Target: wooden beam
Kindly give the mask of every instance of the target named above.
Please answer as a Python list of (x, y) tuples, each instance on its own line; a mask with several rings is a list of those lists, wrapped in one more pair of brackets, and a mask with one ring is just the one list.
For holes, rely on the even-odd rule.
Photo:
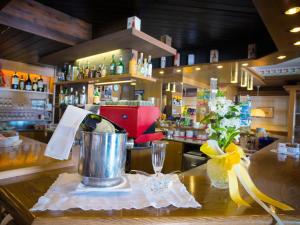
[(1, 0), (0, 3), (0, 10), (1, 10), (12, 0)]
[(63, 43), (70, 45), (74, 45), (87, 40), (91, 39), (92, 32), (92, 28), (90, 24), (49, 7), (39, 3), (33, 0), (11, 0), (0, 12), (0, 23), (17, 29), (31, 33), (50, 39)]

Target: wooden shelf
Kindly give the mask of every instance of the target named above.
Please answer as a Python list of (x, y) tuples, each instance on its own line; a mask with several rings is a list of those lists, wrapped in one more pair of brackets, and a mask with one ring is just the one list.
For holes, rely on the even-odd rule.
[(33, 91), (23, 90), (16, 89), (6, 88), (0, 87), (0, 91), (7, 91), (14, 92), (29, 93), (36, 93), (48, 95), (52, 95), (54, 93), (46, 92)]
[(152, 55), (153, 58), (156, 58), (164, 56), (175, 55), (177, 50), (156, 39), (150, 36), (143, 32), (137, 30), (133, 28), (134, 29), (129, 29), (123, 30), (110, 34), (88, 41), (82, 43), (54, 53), (44, 56), (40, 58), (40, 62), (52, 65), (57, 65), (66, 62), (71, 62), (77, 59), (94, 55), (118, 49), (134, 49), (138, 51), (143, 53)]
[(116, 82), (120, 81), (120, 82), (128, 80), (142, 80), (152, 82), (156, 82), (156, 79), (154, 78), (146, 77), (137, 75), (123, 74), (121, 75), (110, 75), (103, 77), (97, 78), (93, 78), (83, 79), (71, 81), (61, 81), (55, 82), (55, 84), (60, 85), (82, 84), (91, 84), (105, 82)]

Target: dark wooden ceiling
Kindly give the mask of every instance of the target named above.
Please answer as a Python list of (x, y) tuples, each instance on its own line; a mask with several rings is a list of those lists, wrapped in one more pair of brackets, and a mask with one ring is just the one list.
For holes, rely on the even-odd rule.
[(63, 44), (29, 33), (25, 32), (6, 26), (0, 25), (0, 58), (22, 62), (32, 63), (36, 64), (38, 61), (40, 55), (48, 54), (62, 49), (68, 47), (68, 45)]
[[(245, 56), (248, 43), (260, 43), (260, 49), (261, 55), (268, 53), (275, 50), (275, 46), (272, 41), (251, 0), (118, 0), (108, 1), (86, 0), (70, 0), (66, 1), (56, 0), (36, 0), (39, 2), (90, 23), (93, 25), (93, 36), (96, 37), (106, 33), (112, 32), (126, 27), (126, 20), (128, 16), (136, 15), (142, 19), (142, 30), (152, 36), (158, 38), (162, 35), (167, 34), (173, 38), (173, 47), (182, 50), (189, 50), (205, 48), (211, 48), (228, 45), (234, 46), (227, 51), (235, 52), (234, 43), (245, 46)], [(38, 57), (58, 50), (67, 47), (66, 45), (10, 28), (2, 34), (0, 34), (0, 58), (10, 59), (27, 62), (34, 62)], [(0, 31), (6, 29), (6, 27), (0, 27)]]

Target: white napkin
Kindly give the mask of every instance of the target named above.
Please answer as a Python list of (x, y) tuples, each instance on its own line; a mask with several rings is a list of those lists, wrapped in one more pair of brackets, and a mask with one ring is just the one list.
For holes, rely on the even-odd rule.
[(121, 192), (109, 191), (105, 192), (101, 191), (97, 192), (93, 191), (92, 192), (80, 193), (76, 192), (81, 181), (79, 174), (62, 173), (47, 191), (44, 196), (40, 197), (37, 203), (29, 210), (34, 211), (57, 210), (66, 210), (74, 208), (79, 208), (83, 210), (110, 210), (133, 209), (140, 209), (148, 207), (162, 208), (172, 205), (179, 208), (201, 208), (201, 206), (187, 190), (185, 186), (182, 184), (177, 175), (161, 175), (161, 179), (167, 181), (169, 185), (162, 191), (158, 192), (154, 192), (149, 189), (152, 177), (149, 177), (137, 174), (126, 174), (131, 187), (131, 192)]
[(77, 131), (81, 123), (86, 116), (92, 112), (73, 106), (69, 105), (65, 111), (52, 136), (46, 148), (44, 155), (50, 157), (60, 160), (64, 160), (68, 159), (74, 140)]

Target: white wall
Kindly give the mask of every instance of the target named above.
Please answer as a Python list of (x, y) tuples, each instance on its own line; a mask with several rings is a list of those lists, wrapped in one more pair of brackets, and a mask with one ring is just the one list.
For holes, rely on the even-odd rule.
[(251, 128), (261, 127), (265, 127), (267, 129), (278, 131), (283, 131), (287, 130), (288, 105), (288, 96), (251, 96), (252, 104), (252, 108), (263, 107), (273, 107), (274, 109), (274, 114), (273, 118), (252, 118), (252, 121)]

